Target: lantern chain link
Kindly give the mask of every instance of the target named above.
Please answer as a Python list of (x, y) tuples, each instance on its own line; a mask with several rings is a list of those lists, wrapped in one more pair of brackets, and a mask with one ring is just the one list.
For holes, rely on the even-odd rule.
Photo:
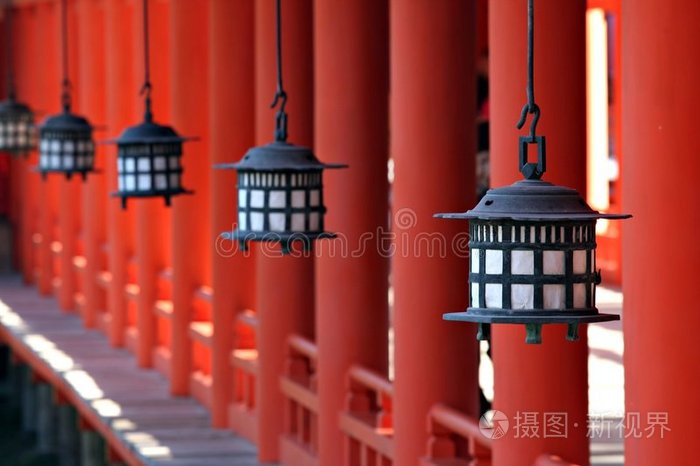
[(287, 115), (285, 110), (287, 101), (287, 95), (283, 85), (282, 60), (282, 30), (281, 7), (281, 0), (276, 0), (276, 37), (277, 71), (277, 87), (271, 107), (276, 108), (279, 102), (280, 105), (276, 115), (275, 141), (286, 142), (288, 135)]
[(61, 0), (61, 21), (62, 59), (63, 75), (61, 101), (64, 112), (70, 112), (72, 102), (71, 95), (72, 86), (69, 77), (68, 39), (68, 21), (67, 0)]
[(145, 113), (144, 117), (145, 121), (150, 122), (153, 120), (151, 95), (152, 89), (152, 85), (150, 79), (150, 60), (149, 37), (149, 19), (148, 0), (142, 0), (143, 32), (144, 58), (144, 82), (140, 91), (140, 95), (144, 96), (145, 109)]
[(7, 63), (7, 92), (9, 101), (15, 100), (16, 95), (15, 91), (13, 67), (12, 46), (12, 16), (13, 12), (11, 2), (11, 0), (5, 0), (4, 11), (6, 16), (5, 27), (5, 51)]
[(540, 117), (540, 107), (535, 103), (534, 82), (534, 0), (528, 0), (527, 49), (527, 102), (522, 109), (520, 118), (517, 124), (517, 128), (520, 129), (524, 126), (528, 114), (532, 114), (533, 118), (531, 122), (529, 135), (532, 143), (536, 142), (536, 130)]

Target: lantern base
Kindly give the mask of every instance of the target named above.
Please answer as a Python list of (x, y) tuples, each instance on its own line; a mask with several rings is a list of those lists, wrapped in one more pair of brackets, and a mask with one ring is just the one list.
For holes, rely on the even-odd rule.
[(524, 324), (526, 328), (526, 344), (541, 344), (541, 327), (545, 324), (566, 324), (568, 327), (567, 340), (572, 341), (578, 340), (578, 324), (620, 320), (620, 316), (615, 314), (601, 314), (594, 310), (572, 311), (537, 311), (526, 314), (506, 311), (490, 310), (495, 311), (488, 314), (482, 310), (474, 310), (474, 313), (471, 309), (467, 311), (443, 314), (443, 320), (478, 323), (477, 340), (490, 340), (490, 324)]
[(320, 239), (332, 239), (336, 237), (336, 233), (326, 232), (296, 232), (292, 233), (280, 232), (260, 232), (236, 230), (231, 232), (225, 232), (221, 233), (220, 237), (226, 240), (237, 241), (240, 243), (241, 250), (247, 250), (247, 243), (251, 241), (255, 242), (280, 243), (281, 247), (282, 253), (286, 255), (291, 253), (292, 243), (300, 241), (305, 251), (311, 251), (312, 247), (313, 241)]
[(73, 176), (79, 176), (83, 181), (87, 180), (87, 174), (99, 173), (99, 171), (93, 169), (77, 170), (46, 169), (38, 168), (35, 171), (41, 175), (42, 180), (46, 180), (49, 174), (55, 174), (64, 175), (67, 180), (71, 180)]
[(181, 188), (176, 190), (162, 191), (152, 190), (154, 191), (128, 192), (130, 193), (122, 192), (115, 192), (111, 193), (111, 197), (117, 197), (121, 198), (121, 208), (126, 210), (128, 198), (139, 198), (162, 197), (164, 200), (166, 206), (171, 206), (171, 198), (180, 195), (189, 195), (195, 192), (184, 188)]

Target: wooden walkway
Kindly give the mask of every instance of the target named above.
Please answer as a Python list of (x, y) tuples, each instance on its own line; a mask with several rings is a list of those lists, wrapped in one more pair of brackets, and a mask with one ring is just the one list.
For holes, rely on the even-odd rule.
[(211, 429), (208, 411), (191, 398), (169, 396), (167, 380), (156, 371), (137, 368), (134, 357), (127, 350), (111, 348), (103, 335), (97, 331), (85, 329), (77, 316), (60, 311), (54, 299), (41, 298), (33, 288), (23, 286), (18, 277), (2, 277), (0, 281), (0, 340), (6, 343), (45, 380), (62, 393), (119, 454), (131, 464), (174, 466), (257, 466), (256, 450), (253, 445), (228, 431)]

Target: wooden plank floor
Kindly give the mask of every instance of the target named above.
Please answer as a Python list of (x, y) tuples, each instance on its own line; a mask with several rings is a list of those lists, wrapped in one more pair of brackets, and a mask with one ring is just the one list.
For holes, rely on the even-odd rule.
[(110, 431), (108, 442), (121, 442), (116, 451), (128, 450), (131, 456), (146, 465), (179, 466), (257, 466), (256, 450), (253, 445), (227, 431), (211, 429), (208, 411), (191, 398), (169, 396), (167, 380), (156, 371), (137, 368), (133, 355), (126, 350), (111, 348), (103, 334), (95, 330), (85, 329), (77, 316), (61, 312), (55, 300), (40, 297), (34, 288), (23, 286), (18, 277), (1, 277), (0, 282), (0, 338), (8, 341), (20, 355), (32, 353), (38, 357), (29, 358), (33, 369), (61, 390), (69, 394), (68, 400), (79, 400), (83, 406), (76, 406), (80, 412), (101, 423), (96, 429), (104, 433)]

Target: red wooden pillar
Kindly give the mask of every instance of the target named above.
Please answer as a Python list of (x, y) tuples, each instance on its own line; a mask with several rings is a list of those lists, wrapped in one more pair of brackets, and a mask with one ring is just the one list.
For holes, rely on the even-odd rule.
[(173, 292), (173, 308), (171, 362), (171, 390), (173, 394), (188, 394), (192, 359), (189, 332), (195, 288), (209, 283), (212, 245), (214, 241), (209, 234), (210, 205), (209, 200), (209, 173), (211, 169), (208, 148), (208, 11), (201, 2), (190, 0), (176, 0), (170, 4), (170, 54), (172, 126), (182, 134), (198, 136), (200, 141), (185, 145), (183, 162), (184, 170), (183, 182), (186, 187), (195, 191), (194, 196), (181, 196), (173, 200), (172, 228)]
[[(542, 345), (526, 345), (524, 326), (493, 326), (493, 352), (495, 372), (495, 408), (505, 413), (511, 419), (511, 428), (506, 437), (494, 443), (494, 464), (519, 466), (532, 463), (540, 453), (558, 454), (569, 461), (584, 465), (589, 463), (589, 449), (586, 434), (587, 392), (587, 349), (586, 328), (580, 330), (581, 339), (574, 343), (565, 340), (566, 326), (544, 326)], [(535, 81), (537, 102), (543, 113), (537, 132), (547, 137), (548, 159), (545, 180), (575, 188), (584, 196), (586, 187), (585, 26), (586, 1), (538, 0), (535, 4)], [(523, 0), (499, 0), (490, 2), (490, 97), (491, 119), (491, 186), (502, 186), (522, 178), (518, 170), (518, 132), (514, 126), (525, 102), (527, 1)], [(566, 413), (568, 430), (568, 438), (544, 437), (545, 417), (549, 413)], [(523, 438), (517, 415), (534, 411), (540, 431), (538, 438)]]
[[(212, 163), (222, 163), (237, 160), (255, 141), (254, 19), (254, 4), (246, 0), (213, 0), (210, 4), (209, 14), (210, 28), (209, 100), (219, 104), (210, 106), (211, 156)], [(244, 257), (243, 253), (228, 251), (222, 243), (215, 242), (223, 248), (214, 250), (212, 264), (213, 304), (212, 401), (212, 422), (215, 427), (228, 427), (227, 413), (233, 391), (231, 375), (230, 356), (233, 346), (233, 320), (236, 313), (246, 309), (254, 309), (254, 261), (252, 257)], [(211, 174), (211, 197), (212, 212), (210, 238), (217, 238), (222, 231), (231, 231), (236, 217), (237, 196), (236, 179), (234, 172), (214, 170)]]
[[(700, 227), (697, 197), (697, 155), (700, 145), (696, 137), (697, 123), (694, 117), (700, 92), (697, 81), (700, 65), (695, 59), (700, 33), (696, 25), (700, 12), (700, 3), (685, 0), (674, 3), (672, 8), (659, 2), (623, 2), (623, 74), (628, 81), (623, 88), (623, 136), (627, 158), (623, 168), (625, 209), (636, 216), (626, 224), (623, 263), (625, 358), (625, 393), (628, 435), (625, 442), (625, 463), (630, 465), (691, 464), (697, 462), (697, 447), (692, 433), (697, 432), (700, 409), (700, 353), (697, 335), (700, 319), (695, 291), (697, 287), (697, 264), (700, 259), (700, 249), (696, 233)], [(636, 415), (640, 422), (634, 429)]]
[[(133, 3), (126, 0), (105, 0), (105, 34), (107, 113), (107, 125), (110, 138), (116, 138), (126, 126), (135, 124), (135, 106), (139, 99), (139, 85), (134, 81), (132, 68), (135, 61), (132, 51), (133, 30)], [(132, 227), (133, 223), (133, 202), (129, 210), (122, 210), (118, 199), (109, 199), (107, 211), (107, 235), (108, 261), (111, 280), (107, 294), (107, 307), (110, 318), (109, 331), (109, 339), (112, 345), (123, 346), (125, 339), (126, 311), (125, 287), (127, 280), (127, 264), (133, 249)], [(112, 193), (117, 191), (116, 146), (112, 146), (107, 151), (105, 176), (107, 180), (107, 192)]]
[[(84, 268), (82, 318), (86, 327), (91, 328), (95, 327), (98, 310), (104, 309), (105, 302), (102, 291), (95, 278), (97, 274), (106, 268), (101, 249), (106, 239), (106, 212), (108, 205), (106, 173), (113, 159), (106, 157), (107, 148), (97, 143), (96, 148), (95, 166), (99, 173), (89, 176), (82, 190), (83, 254), (86, 261)], [(81, 92), (77, 97), (82, 111), (94, 125), (102, 125), (106, 122), (105, 67), (106, 63), (104, 30), (105, 22), (105, 10), (104, 3), (90, 0), (81, 0), (78, 5), (78, 19), (76, 28), (79, 39), (78, 51)], [(104, 131), (96, 131), (93, 136), (98, 140), (104, 137)]]
[[(17, 95), (20, 100), (28, 103), (33, 108), (38, 100), (35, 93), (38, 74), (31, 71), (32, 56), (36, 53), (37, 41), (35, 32), (36, 24), (35, 7), (14, 8), (12, 29), (13, 39), (13, 60)], [(20, 230), (22, 235), (20, 239), (24, 282), (28, 284), (35, 282), (35, 258), (33, 242), (33, 235), (37, 232), (39, 179), (32, 171), (37, 162), (36, 152), (32, 152), (24, 158), (17, 159), (16, 164), (18, 168), (17, 176), (21, 178), (21, 197)]]
[[(258, 448), (260, 461), (275, 461), (278, 456), (279, 437), (282, 431), (284, 399), (279, 388), (279, 377), (283, 373), (286, 356), (286, 340), (289, 334), (296, 333), (306, 337), (312, 337), (314, 324), (314, 257), (281, 256), (278, 245), (263, 244), (257, 251), (257, 299), (259, 318), (258, 344), (259, 358), (259, 374), (256, 384), (256, 398), (259, 425)], [(289, 141), (295, 144), (311, 146), (313, 142), (313, 4), (307, 0), (284, 0), (282, 4), (283, 14), (283, 38), (286, 90), (289, 95), (287, 110), (289, 117)], [(256, 74), (256, 142), (261, 145), (273, 140), (274, 112), (269, 106), (276, 87), (275, 48), (275, 10), (273, 1), (255, 2)]]
[[(428, 0), (398, 0), (391, 2), (391, 143), (395, 166), (393, 201), (396, 244), (392, 272), (395, 294), (395, 465), (413, 465), (425, 454), (428, 437), (426, 419), (429, 408), (437, 402), (444, 402), (473, 416), (478, 416), (477, 347), (473, 327), (443, 321), (441, 315), (445, 312), (463, 309), (467, 304), (467, 261), (463, 251), (456, 251), (455, 237), (468, 229), (466, 223), (434, 219), (434, 213), (464, 211), (475, 202), (475, 147), (476, 101), (474, 79), (474, 3), (470, 1), (435, 2)], [(426, 244), (435, 244), (435, 237), (441, 246), (430, 249)]]
[[(36, 60), (33, 62), (32, 73), (39, 73), (38, 67), (41, 63), (41, 74), (43, 78), (37, 85), (37, 107), (49, 114), (59, 111), (60, 99), (56, 91), (60, 89), (61, 75), (59, 67), (60, 61), (58, 42), (59, 5), (51, 2), (36, 5), (38, 28), (37, 32), (39, 43), (53, 45), (55, 47), (38, 47)], [(61, 180), (54, 176), (49, 176), (39, 184), (39, 231), (42, 239), (38, 249), (40, 273), (38, 286), (40, 294), (47, 295), (53, 293), (54, 279), (54, 258), (52, 250), (52, 243), (55, 238), (59, 198), (59, 184)], [(40, 124), (42, 118), (38, 117)]]
[[(153, 311), (155, 302), (158, 298), (157, 282), (158, 274), (168, 265), (171, 246), (170, 217), (170, 209), (166, 208), (162, 198), (145, 198), (134, 201), (136, 239), (135, 246), (139, 292), (136, 305), (137, 311), (136, 324), (138, 335), (136, 356), (140, 367), (150, 367), (153, 363), (153, 351), (156, 345), (156, 316)], [(170, 122), (170, 102), (169, 27), (168, 16), (169, 2), (149, 1), (149, 27), (151, 79), (154, 87), (152, 94), (155, 121), (161, 124)], [(134, 77), (135, 82), (142, 82), (144, 78), (143, 53), (143, 12), (140, 3), (134, 11), (134, 30), (133, 57), (135, 58)], [(136, 122), (143, 118), (144, 106), (137, 106), (134, 116)]]
[[(51, 175), (58, 178), (59, 184), (58, 239), (62, 246), (59, 258), (60, 266), (60, 287), (58, 293), (58, 300), (60, 308), (67, 311), (75, 309), (75, 294), (77, 290), (77, 278), (73, 260), (77, 253), (78, 241), (81, 234), (81, 193), (83, 181), (81, 176), (73, 176), (70, 180), (66, 180), (60, 175)], [(81, 80), (77, 72), (79, 63), (83, 58), (77, 53), (78, 47), (76, 8), (77, 1), (67, 1), (68, 46), (69, 62), (68, 76), (73, 86), (72, 96), (73, 100), (72, 111), (78, 114), (85, 114), (80, 105), (80, 96), (83, 90)], [(62, 38), (61, 28), (57, 28), (54, 40), (56, 45), (54, 49), (58, 55), (58, 60), (62, 59), (62, 51), (60, 46)], [(56, 101), (60, 103), (60, 81), (56, 81), (53, 86), (49, 86), (55, 96)], [(54, 14), (61, 21), (62, 5), (58, 4)], [(61, 67), (60, 72), (64, 73)]]
[(389, 29), (388, 0), (375, 0), (335, 3), (316, 0), (315, 5), (316, 65), (316, 149), (322, 161), (332, 163), (349, 163), (350, 169), (325, 172), (325, 202), (328, 208), (327, 227), (341, 235), (337, 240), (319, 242), (316, 281), (316, 331), (319, 354), (318, 368), (319, 410), (319, 464), (343, 464), (343, 436), (338, 427), (338, 414), (343, 410), (347, 394), (346, 373), (352, 364), (360, 364), (381, 374), (387, 374), (388, 301), (387, 297), (389, 260), (379, 250), (376, 236), (364, 244), (365, 248), (358, 257), (349, 253), (363, 246), (364, 235), (388, 229), (388, 182), (387, 177), (388, 131)]

